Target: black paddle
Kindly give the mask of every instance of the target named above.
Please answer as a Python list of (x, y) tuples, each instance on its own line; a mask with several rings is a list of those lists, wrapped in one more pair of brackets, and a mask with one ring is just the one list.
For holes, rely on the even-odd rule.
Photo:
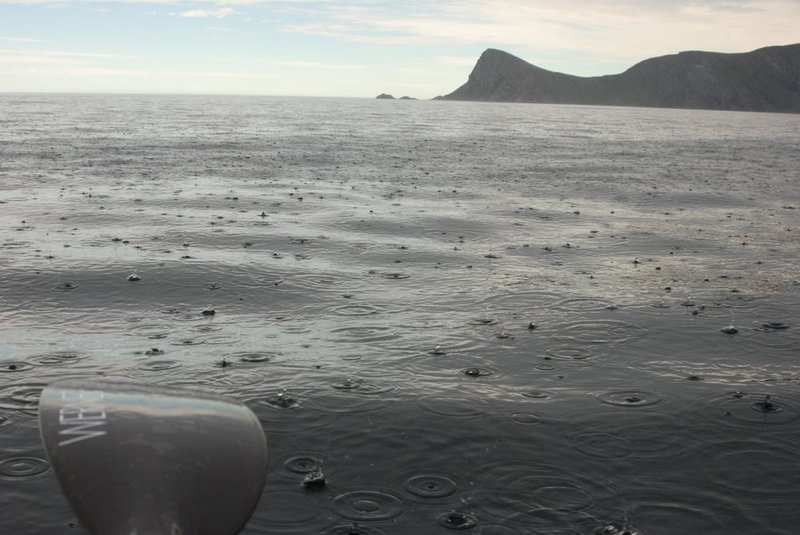
[(231, 535), (239, 532), (248, 520), (260, 497), (266, 473), (266, 441), (259, 421), (246, 406), (216, 396), (110, 382), (67, 381), (49, 385), (42, 392), (39, 404), (40, 431), (50, 460), (65, 495), (83, 525), (91, 534), (102, 535)]

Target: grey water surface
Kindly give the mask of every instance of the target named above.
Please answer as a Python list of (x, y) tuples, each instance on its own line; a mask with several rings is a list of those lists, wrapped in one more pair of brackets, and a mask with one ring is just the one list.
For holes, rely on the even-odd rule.
[[(243, 534), (437, 534), (458, 531), (487, 534), (795, 534), (800, 518), (800, 115), (571, 106), (295, 98), (56, 95), (0, 95), (0, 532), (19, 535), (82, 533), (59, 489), (39, 439), (36, 415), (39, 392), (52, 380), (90, 377), (207, 391), (242, 401), (259, 416), (269, 443), (269, 471), (260, 504)], [(304, 476), (318, 467), (325, 472), (324, 488), (303, 488)]]

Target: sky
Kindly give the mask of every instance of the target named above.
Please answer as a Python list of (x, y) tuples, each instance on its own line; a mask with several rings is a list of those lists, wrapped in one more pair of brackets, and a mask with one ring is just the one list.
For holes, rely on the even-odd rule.
[(0, 92), (72, 92), (218, 94), (372, 97), (382, 93), (426, 99), (451, 92), (464, 83), (481, 53), (489, 47), (504, 50), (540, 67), (583, 77), (618, 73), (647, 58), (691, 49), (733, 53), (800, 42), (800, 0), (194, 0), (0, 0)]

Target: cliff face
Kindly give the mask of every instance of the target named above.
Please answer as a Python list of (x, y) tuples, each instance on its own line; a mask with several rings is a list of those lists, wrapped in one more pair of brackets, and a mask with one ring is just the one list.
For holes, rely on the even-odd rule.
[(587, 78), (558, 73), (539, 68), (503, 51), (488, 49), (481, 56), (465, 84), (442, 99), (508, 102), (530, 102), (737, 110), (800, 113), (800, 44), (763, 48), (749, 53), (731, 54), (691, 51), (642, 61), (621, 74)]

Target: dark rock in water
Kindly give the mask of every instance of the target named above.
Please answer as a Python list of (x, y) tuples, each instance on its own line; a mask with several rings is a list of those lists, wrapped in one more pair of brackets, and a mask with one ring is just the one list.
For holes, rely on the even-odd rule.
[(788, 325), (782, 322), (766, 322), (762, 324), (764, 328), (772, 330), (781, 330), (788, 329)]
[(375, 98), (377, 99), (396, 99), (390, 94), (382, 93)]
[(738, 328), (737, 328), (733, 325), (728, 325), (730, 326), (723, 327), (720, 331), (726, 334), (735, 334), (739, 332)]
[(215, 309), (213, 308), (209, 305), (208, 307), (204, 308), (201, 312), (202, 315), (207, 316), (214, 316), (216, 313)]
[(401, 100), (416, 100), (418, 99), (408, 96), (402, 96), (398, 99)]
[(551, 103), (729, 110), (800, 113), (800, 94), (797, 83), (800, 72), (800, 44), (762, 48), (751, 52), (731, 54), (697, 51), (689, 51), (644, 60), (620, 74), (594, 77), (581, 77), (545, 70), (501, 50), (489, 49), (482, 54), (465, 84), (441, 99), (450, 100)]

